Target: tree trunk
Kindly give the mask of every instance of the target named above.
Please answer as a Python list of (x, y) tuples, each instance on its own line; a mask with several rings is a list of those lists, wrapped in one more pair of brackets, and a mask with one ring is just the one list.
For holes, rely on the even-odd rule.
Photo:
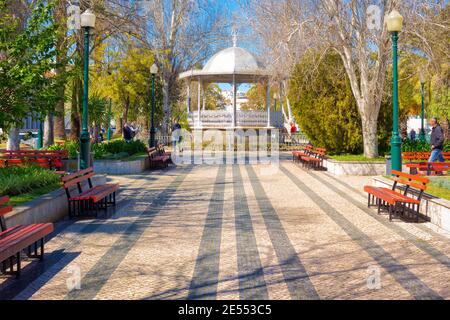
[(20, 134), (20, 129), (16, 128), (11, 128), (9, 131), (8, 139), (7, 144), (7, 150), (20, 150), (20, 137), (19, 132)]
[(116, 120), (116, 129), (115, 134), (119, 135), (117, 136), (122, 136), (123, 132), (123, 127), (124, 125), (123, 118), (119, 117)]
[(54, 144), (54, 115), (50, 114), (46, 116), (44, 124), (44, 132), (43, 143), (44, 147), (48, 147)]
[(74, 141), (78, 140), (80, 135), (80, 129), (81, 129), (80, 125), (79, 104), (78, 98), (79, 96), (79, 91), (78, 87), (80, 86), (80, 82), (79, 79), (75, 79), (73, 82), (72, 98), (71, 105), (71, 127), (70, 138), (73, 142)]
[[(55, 11), (55, 17), (61, 29), (58, 34), (57, 43), (57, 49), (56, 61), (59, 66), (62, 66), (57, 69), (57, 75), (61, 76), (65, 72), (64, 67), (66, 58), (66, 54), (67, 50), (64, 42), (66, 35), (67, 30), (65, 21), (66, 19), (66, 5), (64, 1), (59, 1)], [(65, 110), (64, 106), (65, 100), (65, 80), (59, 87), (57, 92), (59, 99), (55, 107), (56, 115), (55, 113), (54, 134), (57, 139), (66, 140), (65, 121)]]
[(170, 124), (171, 116), (170, 95), (170, 87), (169, 80), (165, 77), (164, 76), (163, 91), (163, 114), (164, 112), (163, 119), (162, 127), (161, 129), (162, 135), (168, 135), (169, 133)]
[(440, 123), (444, 133), (444, 139), (446, 140), (450, 140), (450, 120), (448, 119), (442, 119), (444, 120)]
[(363, 142), (364, 148), (364, 156), (367, 158), (374, 158), (378, 157), (378, 148), (377, 125), (377, 116), (368, 117), (361, 115), (362, 125)]

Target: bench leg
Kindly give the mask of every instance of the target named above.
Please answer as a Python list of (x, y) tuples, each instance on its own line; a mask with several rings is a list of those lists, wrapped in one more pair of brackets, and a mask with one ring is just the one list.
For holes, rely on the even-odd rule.
[(19, 251), (16, 256), (17, 261), (17, 265), (16, 276), (18, 278), (20, 278), (21, 272), (21, 252)]
[(377, 204), (378, 214), (379, 216), (381, 212), (381, 200), (379, 199), (376, 200)]

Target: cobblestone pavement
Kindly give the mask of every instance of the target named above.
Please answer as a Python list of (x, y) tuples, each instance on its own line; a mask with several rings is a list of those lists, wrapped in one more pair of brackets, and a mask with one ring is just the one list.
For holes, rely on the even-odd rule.
[(306, 171), (289, 161), (282, 161), (277, 171), (263, 165), (205, 166), (183, 166), (167, 170), (117, 178), (122, 187), (117, 206), (108, 219), (65, 221), (57, 224), (55, 234), (47, 241), (45, 262), (26, 262), (21, 279), (0, 278), (0, 299), (290, 299), (450, 299), (450, 235), (432, 229), (429, 224), (412, 224), (400, 221), (389, 222), (386, 215), (377, 215), (376, 210), (367, 208), (362, 186), (370, 181), (369, 177), (335, 177), (325, 172)]

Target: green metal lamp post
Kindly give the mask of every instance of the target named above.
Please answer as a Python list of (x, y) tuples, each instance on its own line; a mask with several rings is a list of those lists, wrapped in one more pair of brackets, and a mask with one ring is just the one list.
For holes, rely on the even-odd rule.
[(419, 140), (422, 142), (426, 142), (426, 135), (424, 126), (425, 108), (425, 89), (426, 77), (423, 70), (420, 74), (421, 92), (421, 128), (419, 136)]
[(107, 137), (107, 140), (110, 141), (111, 141), (112, 137), (111, 122), (112, 104), (112, 100), (110, 97), (109, 102), (108, 119)]
[(43, 147), (43, 129), (42, 120), (39, 120), (38, 129), (37, 139), (37, 143), (36, 148), (38, 149), (42, 149)]
[(391, 33), (392, 40), (393, 62), (393, 128), (391, 142), (391, 160), (392, 170), (402, 171), (402, 167), (401, 150), (402, 143), (401, 138), (399, 132), (399, 118), (398, 95), (398, 61), (397, 50), (398, 34), (402, 29), (403, 22), (403, 18), (398, 11), (394, 10), (387, 16), (386, 22), (388, 31)]
[(151, 122), (150, 135), (149, 144), (150, 148), (151, 148), (155, 147), (156, 143), (155, 139), (156, 131), (154, 120), (156, 104), (155, 91), (155, 79), (156, 75), (158, 72), (158, 68), (156, 64), (152, 64), (150, 71), (152, 76), (152, 87), (151, 118)]
[(89, 167), (90, 163), (90, 136), (88, 126), (88, 102), (89, 94), (88, 96), (89, 78), (89, 42), (90, 30), (95, 27), (95, 23), (96, 17), (89, 8), (81, 16), (81, 25), (84, 29), (84, 85), (83, 100), (82, 123), (82, 130), (80, 136), (80, 169), (85, 169)]
[(278, 97), (276, 93), (275, 93), (273, 97), (274, 101), (274, 111), (277, 111), (277, 101)]

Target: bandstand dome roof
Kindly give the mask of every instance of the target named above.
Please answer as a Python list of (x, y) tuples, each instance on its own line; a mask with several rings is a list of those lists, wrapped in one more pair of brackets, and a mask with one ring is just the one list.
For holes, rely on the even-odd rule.
[(268, 74), (263, 65), (259, 62), (255, 56), (245, 49), (235, 46), (217, 52), (206, 64), (202, 70), (191, 70), (180, 74), (180, 79), (199, 78), (207, 82), (231, 82), (234, 75), (237, 82), (255, 82), (262, 77), (266, 78)]

